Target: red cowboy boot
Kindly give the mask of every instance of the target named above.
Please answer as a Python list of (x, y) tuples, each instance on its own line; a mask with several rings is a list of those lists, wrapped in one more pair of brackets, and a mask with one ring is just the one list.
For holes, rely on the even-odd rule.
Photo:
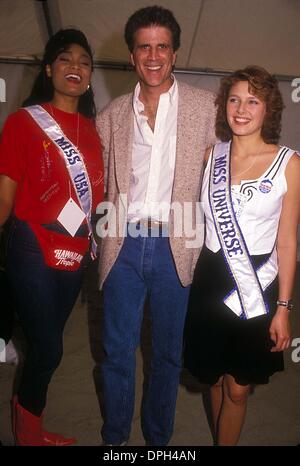
[(15, 405), (16, 410), (14, 423), (15, 427), (15, 437), (16, 445), (23, 446), (42, 446), (43, 444), (41, 422), (41, 418), (35, 416), (25, 409), (17, 403)]
[(43, 441), (45, 446), (66, 446), (71, 445), (76, 443), (76, 439), (74, 437), (68, 438), (66, 438), (60, 434), (50, 432), (43, 430), (42, 431), (42, 435)]
[(76, 442), (76, 438), (66, 438), (59, 434), (52, 433), (44, 430), (42, 427), (43, 414), (39, 417), (34, 415), (22, 407), (18, 402), (17, 395), (15, 395), (12, 400), (12, 417), (13, 431), (16, 445), (50, 446), (65, 446), (73, 444)]

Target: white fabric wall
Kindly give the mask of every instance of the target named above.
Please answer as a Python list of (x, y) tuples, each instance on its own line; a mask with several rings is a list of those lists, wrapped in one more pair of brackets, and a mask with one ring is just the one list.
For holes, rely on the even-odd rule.
[[(123, 36), (124, 26), (129, 16), (139, 8), (156, 4), (172, 10), (181, 27), (181, 46), (178, 51), (177, 66), (183, 68), (197, 68), (217, 70), (232, 70), (254, 63), (265, 67), (273, 73), (300, 76), (300, 47), (299, 34), (300, 0), (158, 0), (93, 0), (48, 0), (49, 14), (54, 31), (64, 27), (76, 26), (87, 35), (94, 51), (95, 60), (127, 63), (128, 52)], [(48, 37), (41, 1), (31, 0), (0, 0), (0, 56), (9, 57), (40, 57)]]
[[(6, 102), (1, 102), (3, 95), (0, 90), (0, 132), (8, 114), (16, 110), (23, 100), (28, 94), (35, 76), (36, 68), (31, 66), (0, 64), (0, 79), (5, 80), (6, 88)], [(93, 86), (97, 108), (99, 110), (109, 103), (112, 99), (124, 93), (129, 92), (133, 89), (136, 81), (136, 77), (134, 72), (114, 70), (109, 70), (95, 69), (93, 77)], [(280, 88), (284, 99), (285, 107), (283, 116), (281, 144), (287, 145), (300, 153), (300, 132), (299, 128), (300, 116), (300, 101), (295, 103), (292, 99), (292, 92), (296, 90), (292, 85), (290, 81), (280, 81)], [(216, 76), (184, 74), (176, 74), (177, 79), (184, 81), (192, 85), (215, 91), (218, 89), (219, 82), (220, 78)], [(298, 254), (298, 260), (300, 260), (300, 231), (299, 229), (298, 238), (299, 243)]]

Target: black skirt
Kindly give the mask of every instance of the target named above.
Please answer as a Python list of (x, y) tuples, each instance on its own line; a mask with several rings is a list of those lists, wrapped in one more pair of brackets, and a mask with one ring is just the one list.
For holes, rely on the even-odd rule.
[[(270, 324), (276, 310), (276, 301), (278, 297), (278, 282), (276, 278), (265, 292), (265, 297), (269, 307), (269, 314), (252, 318), (247, 320), (239, 317), (223, 303), (223, 299), (234, 287), (234, 282), (226, 267), (225, 260), (221, 252), (214, 253), (204, 247), (199, 258), (195, 271), (190, 295), (184, 335), (184, 366), (203, 383), (214, 385), (223, 374), (231, 374), (239, 385), (258, 384), (264, 384), (269, 382), (269, 376), (275, 372), (284, 370), (283, 352), (270, 352), (274, 344), (270, 338), (269, 331)], [(255, 266), (257, 267), (267, 260), (268, 255), (251, 256)]]

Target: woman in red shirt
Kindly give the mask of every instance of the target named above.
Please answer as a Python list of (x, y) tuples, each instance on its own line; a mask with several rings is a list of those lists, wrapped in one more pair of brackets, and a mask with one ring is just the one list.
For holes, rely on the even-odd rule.
[(8, 117), (3, 130), (0, 148), (0, 226), (4, 223), (12, 211), (14, 216), (8, 242), (6, 270), (14, 298), (16, 310), (28, 343), (26, 358), (18, 392), (13, 399), (13, 422), (16, 445), (68, 445), (74, 443), (75, 439), (66, 439), (60, 435), (47, 432), (42, 428), (42, 419), (49, 382), (62, 357), (63, 351), (63, 329), (78, 296), (83, 280), (83, 259), (89, 252), (95, 257), (96, 246), (92, 231), (92, 215), (103, 198), (103, 166), (101, 146), (94, 124), (96, 111), (90, 82), (93, 68), (91, 49), (83, 32), (73, 29), (65, 29), (57, 32), (47, 43), (41, 69), (28, 99), (23, 103), (23, 108)]

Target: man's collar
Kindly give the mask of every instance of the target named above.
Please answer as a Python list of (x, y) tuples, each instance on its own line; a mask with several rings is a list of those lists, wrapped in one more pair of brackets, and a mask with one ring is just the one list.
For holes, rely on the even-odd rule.
[[(167, 92), (161, 94), (160, 97), (164, 95), (169, 95), (170, 103), (173, 105), (176, 101), (178, 93), (178, 88), (177, 81), (174, 75), (175, 74), (171, 74), (171, 78), (173, 82), (171, 86), (168, 90)], [(144, 109), (144, 105), (139, 98), (140, 92), (141, 87), (139, 82), (138, 81), (135, 88), (133, 97), (133, 101), (134, 105), (136, 105), (139, 112), (143, 111)]]

